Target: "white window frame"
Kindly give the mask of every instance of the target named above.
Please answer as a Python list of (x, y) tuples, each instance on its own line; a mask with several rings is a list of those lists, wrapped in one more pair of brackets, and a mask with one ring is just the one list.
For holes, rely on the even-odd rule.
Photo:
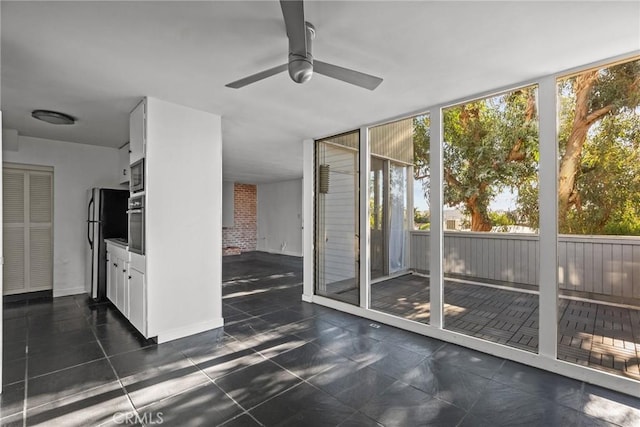
[[(557, 359), (558, 314), (557, 241), (557, 179), (558, 159), (556, 91), (557, 81), (564, 77), (598, 67), (604, 67), (634, 59), (640, 55), (640, 51), (636, 51), (493, 90), (480, 93), (382, 121), (360, 126), (360, 181), (361, 185), (360, 234), (360, 274), (360, 307), (313, 294), (313, 230), (305, 229), (304, 276), (304, 291), (303, 300), (363, 317), (375, 321), (514, 361), (631, 395), (640, 398), (640, 381)], [(443, 276), (442, 265), (443, 243), (442, 216), (443, 184), (442, 143), (442, 110), (450, 106), (485, 98), (531, 85), (538, 85), (540, 155), (539, 190), (540, 225), (539, 302), (539, 353), (534, 353), (443, 329)], [(431, 309), (430, 324), (424, 324), (370, 309), (370, 270), (368, 213), (369, 188), (368, 181), (370, 165), (369, 128), (424, 113), (429, 114), (431, 122), (431, 165), (430, 198), (431, 202), (430, 265), (430, 297)], [(313, 225), (313, 140), (304, 140), (304, 223)]]

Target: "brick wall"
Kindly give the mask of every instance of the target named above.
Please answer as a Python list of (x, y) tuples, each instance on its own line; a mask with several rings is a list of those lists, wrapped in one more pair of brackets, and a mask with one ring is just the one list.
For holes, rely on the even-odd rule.
[(238, 247), (243, 252), (256, 250), (257, 226), (257, 189), (255, 185), (234, 183), (234, 226), (229, 228), (223, 228), (223, 248), (234, 247)]

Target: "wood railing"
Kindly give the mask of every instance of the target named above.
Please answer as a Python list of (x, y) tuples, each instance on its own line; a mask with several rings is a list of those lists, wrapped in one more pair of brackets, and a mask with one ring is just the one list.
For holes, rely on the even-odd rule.
[[(621, 298), (640, 298), (640, 238), (621, 236), (589, 236), (559, 235), (558, 240), (558, 281), (560, 289), (564, 290), (604, 295)], [(531, 234), (466, 232), (448, 231), (444, 233), (444, 273), (476, 279), (527, 285), (538, 287), (539, 283), (539, 236)], [(429, 231), (410, 231), (410, 268), (419, 271), (429, 271)]]

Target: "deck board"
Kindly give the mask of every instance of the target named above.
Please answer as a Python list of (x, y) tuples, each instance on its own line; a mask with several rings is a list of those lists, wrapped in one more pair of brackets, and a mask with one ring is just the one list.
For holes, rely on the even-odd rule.
[[(640, 310), (589, 302), (561, 299), (559, 305), (558, 342), (558, 359), (623, 375), (640, 380)], [(538, 352), (538, 295), (514, 290), (508, 290), (474, 284), (445, 281), (444, 292), (444, 316), (446, 329), (533, 352)], [(377, 310), (423, 323), (429, 323), (429, 279), (418, 275), (406, 275), (372, 285), (372, 308)]]

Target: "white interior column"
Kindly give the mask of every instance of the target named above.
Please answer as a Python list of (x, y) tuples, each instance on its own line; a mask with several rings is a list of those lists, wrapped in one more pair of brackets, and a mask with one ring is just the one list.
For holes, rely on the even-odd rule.
[(556, 80), (551, 76), (540, 80), (538, 92), (540, 161), (539, 170), (539, 216), (540, 224), (539, 237), (540, 241), (539, 288), (539, 356), (555, 360), (557, 353), (558, 298), (557, 283), (557, 233), (558, 229), (557, 214), (557, 160), (558, 162)]
[(360, 158), (359, 179), (360, 186), (359, 233), (359, 269), (360, 280), (359, 282), (360, 290), (360, 307), (365, 308), (369, 308), (370, 298), (370, 250), (369, 201), (369, 185), (370, 153), (368, 131), (367, 127), (360, 128), (360, 143), (359, 154)]
[(315, 173), (314, 160), (314, 152), (315, 142), (311, 139), (303, 140), (303, 180), (302, 184), (303, 190), (302, 205), (303, 219), (302, 223), (303, 231), (303, 291), (302, 300), (308, 302), (312, 302), (314, 291), (315, 264), (314, 253), (314, 180)]
[[(0, 394), (2, 391), (2, 379), (3, 371), (2, 373), (3, 357), (3, 304), (0, 304)], [(4, 260), (3, 245), (0, 245), (0, 296), (3, 295), (3, 268)], [(3, 165), (3, 149), (2, 132), (0, 132), (0, 165)], [(0, 200), (3, 200), (3, 174), (0, 174)], [(0, 209), (0, 224), (3, 224), (3, 209)], [(0, 227), (0, 242), (3, 242), (3, 227)], [(2, 127), (2, 111), (0, 111), (0, 130)]]
[(443, 172), (442, 149), (442, 109), (438, 107), (429, 111), (431, 124), (430, 135), (430, 171), (431, 175), (430, 188), (430, 258), (429, 262), (430, 288), (430, 325), (436, 328), (443, 328), (443, 274), (442, 270), (443, 250), (442, 217), (443, 205), (443, 186), (442, 182)]

